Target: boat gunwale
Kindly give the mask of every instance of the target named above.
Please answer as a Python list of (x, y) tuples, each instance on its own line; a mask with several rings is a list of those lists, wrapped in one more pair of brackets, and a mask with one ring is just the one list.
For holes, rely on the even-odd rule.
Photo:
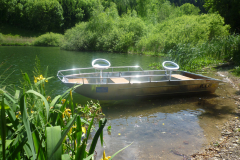
[[(192, 75), (201, 77), (201, 79), (184, 79), (186, 80), (181, 79), (177, 79), (177, 78), (173, 80), (168, 78), (170, 77), (170, 75), (169, 73), (168, 75), (166, 70), (152, 70), (132, 71), (120, 71), (104, 72), (102, 73), (107, 73), (109, 76), (109, 73), (114, 74), (119, 73), (119, 76), (103, 77), (78, 77), (80, 76), (99, 73), (101, 72), (96, 72), (96, 69), (95, 70), (95, 72), (87, 73), (72, 74), (68, 75), (63, 75), (61, 71), (72, 71), (82, 69), (94, 69), (93, 67), (88, 67), (90, 68), (78, 68), (74, 69), (62, 70), (58, 71), (57, 77), (64, 83), (81, 84), (85, 84), (83, 80), (83, 83), (72, 82), (68, 82), (63, 80), (65, 78), (70, 78), (68, 77), (74, 78), (74, 76), (76, 76), (75, 78), (81, 79), (85, 78), (94, 79), (98, 79), (102, 80), (106, 79), (106, 82), (104, 83), (87, 83), (87, 85), (102, 84), (130, 84), (136, 83), (138, 84), (143, 83), (147, 83), (151, 82), (155, 83), (157, 82), (161, 82), (178, 81), (176, 82), (183, 81), (198, 81), (202, 80), (213, 81), (217, 81), (216, 83), (222, 82), (222, 81), (217, 79), (201, 75), (202, 74), (197, 74), (185, 71), (179, 70), (173, 72), (177, 72), (181, 73), (179, 75), (185, 76), (185, 73)], [(121, 76), (122, 73), (126, 73), (127, 72), (135, 73), (138, 72), (165, 72), (165, 74), (159, 74), (155, 75), (151, 74), (145, 75), (135, 75), (125, 76)], [(107, 82), (109, 81), (107, 80), (113, 78), (129, 78), (128, 83), (115, 83)], [(136, 82), (131, 82), (131, 78), (148, 78), (146, 77), (150, 78), (150, 80), (146, 81)], [(151, 79), (153, 77), (164, 77), (165, 76), (169, 79), (165, 80), (153, 81)], [(142, 69), (140, 66), (118, 66), (116, 67), (108, 67), (111, 68), (125, 68), (132, 67), (136, 68), (140, 67)], [(173, 74), (171, 75), (175, 75), (177, 74)], [(61, 78), (62, 76), (62, 80)]]

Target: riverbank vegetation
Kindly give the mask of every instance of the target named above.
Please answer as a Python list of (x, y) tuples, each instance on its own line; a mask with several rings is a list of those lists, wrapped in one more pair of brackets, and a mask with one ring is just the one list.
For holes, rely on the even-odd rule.
[[(69, 50), (88, 51), (97, 51), (120, 52), (141, 54), (154, 55), (161, 55), (177, 62), (187, 70), (197, 70), (201, 67), (207, 64), (214, 64), (228, 60), (234, 62), (239, 65), (238, 53), (239, 51), (239, 35), (237, 34), (239, 25), (232, 17), (240, 17), (238, 16), (231, 16), (236, 10), (231, 10), (226, 15), (221, 6), (225, 5), (228, 10), (231, 5), (238, 6), (238, 2), (230, 2), (206, 1), (206, 3), (202, 0), (195, 1), (189, 0), (182, 1), (172, 0), (138, 0), (122, 1), (86, 0), (82, 1), (64, 0), (18, 1), (11, 0), (9, 1), (0, 1), (2, 5), (1, 11), (4, 13), (0, 20), (5, 24), (19, 25), (19, 27), (44, 33), (21, 43), (7, 41), (8, 38), (3, 34), (0, 38), (1, 45), (29, 45), (52, 46), (59, 46), (63, 49)], [(189, 68), (186, 64), (192, 64)]]
[[(2, 73), (0, 76), (0, 122), (1, 126), (0, 133), (0, 159), (38, 159), (42, 160), (51, 159), (59, 160), (61, 159), (66, 160), (70, 159), (85, 160), (96, 159), (96, 155), (95, 148), (99, 138), (102, 146), (103, 146), (103, 130), (107, 120), (102, 112), (99, 103), (90, 102), (84, 106), (77, 106), (73, 101), (72, 93), (77, 86), (74, 87), (68, 90), (64, 93), (55, 97), (51, 97), (50, 94), (47, 83), (51, 80), (52, 76), (47, 78), (47, 69), (43, 74), (38, 59), (36, 59), (36, 66), (34, 72), (34, 77), (28, 77), (28, 73), (22, 73), (23, 77), (21, 88), (18, 89), (10, 88), (9, 84), (4, 83), (7, 79), (5, 78), (7, 73)], [(124, 149), (121, 149), (112, 156), (112, 158), (121, 151)], [(97, 121), (98, 127), (94, 127)]]

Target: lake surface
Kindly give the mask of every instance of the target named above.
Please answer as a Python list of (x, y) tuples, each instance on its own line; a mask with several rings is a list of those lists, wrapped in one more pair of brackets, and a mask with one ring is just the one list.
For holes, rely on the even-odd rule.
[[(112, 155), (117, 151), (132, 143), (132, 145), (118, 154), (115, 159), (121, 160), (140, 159), (162, 159), (166, 160), (179, 159), (184, 159), (180, 154), (189, 155), (195, 153), (204, 148), (210, 141), (218, 139), (220, 135), (220, 128), (222, 124), (226, 122), (229, 118), (234, 116), (234, 108), (236, 105), (231, 96), (236, 92), (229, 84), (221, 83), (215, 94), (209, 95), (177, 96), (179, 97), (160, 97), (156, 99), (109, 101), (99, 101), (108, 121), (104, 130), (104, 147), (102, 148), (99, 143), (96, 149), (97, 155), (97, 159), (101, 158), (104, 149), (107, 156)], [(49, 76), (55, 76), (48, 83), (49, 92), (53, 90), (54, 95), (61, 94), (68, 89), (56, 78), (57, 70), (85, 67), (91, 67), (92, 60), (99, 58), (103, 58), (109, 60), (113, 66), (138, 65), (145, 69), (149, 69), (148, 67), (151, 62), (161, 62), (162, 58), (149, 56), (122, 54), (105, 53), (97, 52), (93, 53), (87, 52), (77, 52), (60, 50), (59, 48), (49, 47), (6, 47), (0, 46), (0, 61), (6, 60), (6, 63), (0, 67), (1, 74), (6, 68), (10, 67), (7, 73), (14, 72), (8, 80), (8, 83), (14, 83), (16, 86), (20, 86), (21, 71), (28, 73), (33, 82), (33, 72), (35, 64), (35, 59), (37, 55), (43, 68), (49, 67)], [(74, 93), (74, 100), (78, 103), (85, 104), (90, 99)], [(215, 78), (222, 78), (213, 73), (206, 75)], [(112, 131), (110, 135), (107, 131), (107, 126), (112, 126)]]

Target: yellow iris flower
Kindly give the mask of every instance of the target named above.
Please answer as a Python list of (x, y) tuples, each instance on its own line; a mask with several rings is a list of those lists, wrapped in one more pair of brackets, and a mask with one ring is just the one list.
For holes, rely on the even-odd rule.
[(19, 118), (19, 115), (21, 115), (21, 112), (19, 111), (17, 116), (16, 114), (16, 118)]
[(86, 128), (84, 127), (82, 127), (82, 131), (85, 135), (86, 133)]
[(62, 102), (63, 105), (66, 101), (66, 99), (62, 99), (61, 103)]
[(66, 108), (62, 115), (63, 119), (65, 116), (70, 117), (71, 114), (71, 110), (67, 108)]
[(37, 77), (34, 76), (34, 83), (37, 83)]
[(72, 128), (76, 128), (76, 126), (74, 125), (70, 128), (70, 132), (69, 130), (70, 134), (72, 133)]
[(106, 157), (105, 153), (105, 149), (103, 152), (103, 158), (100, 160), (107, 160), (111, 158), (111, 156)]
[(47, 98), (47, 100), (48, 102), (51, 98), (49, 95)]
[(41, 74), (39, 77), (35, 77), (34, 75), (34, 83), (37, 83), (37, 81), (44, 80), (45, 80), (46, 83), (47, 82), (49, 81), (44, 79), (46, 78), (44, 78)]

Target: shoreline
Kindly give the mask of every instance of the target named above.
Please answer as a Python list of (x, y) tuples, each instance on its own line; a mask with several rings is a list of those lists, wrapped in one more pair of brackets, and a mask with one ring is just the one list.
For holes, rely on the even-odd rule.
[(239, 118), (240, 114), (240, 97), (239, 90), (240, 78), (232, 75), (227, 71), (219, 71), (217, 72), (222, 78), (223, 76), (223, 81), (227, 83), (230, 83), (232, 87), (236, 89), (236, 94), (232, 98), (237, 106), (235, 109), (235, 117), (228, 120), (221, 128), (221, 137), (217, 140), (219, 141), (213, 141), (204, 149), (198, 152), (191, 155), (190, 154), (191, 160), (203, 160), (210, 159), (208, 160), (229, 159), (240, 159), (240, 122)]

